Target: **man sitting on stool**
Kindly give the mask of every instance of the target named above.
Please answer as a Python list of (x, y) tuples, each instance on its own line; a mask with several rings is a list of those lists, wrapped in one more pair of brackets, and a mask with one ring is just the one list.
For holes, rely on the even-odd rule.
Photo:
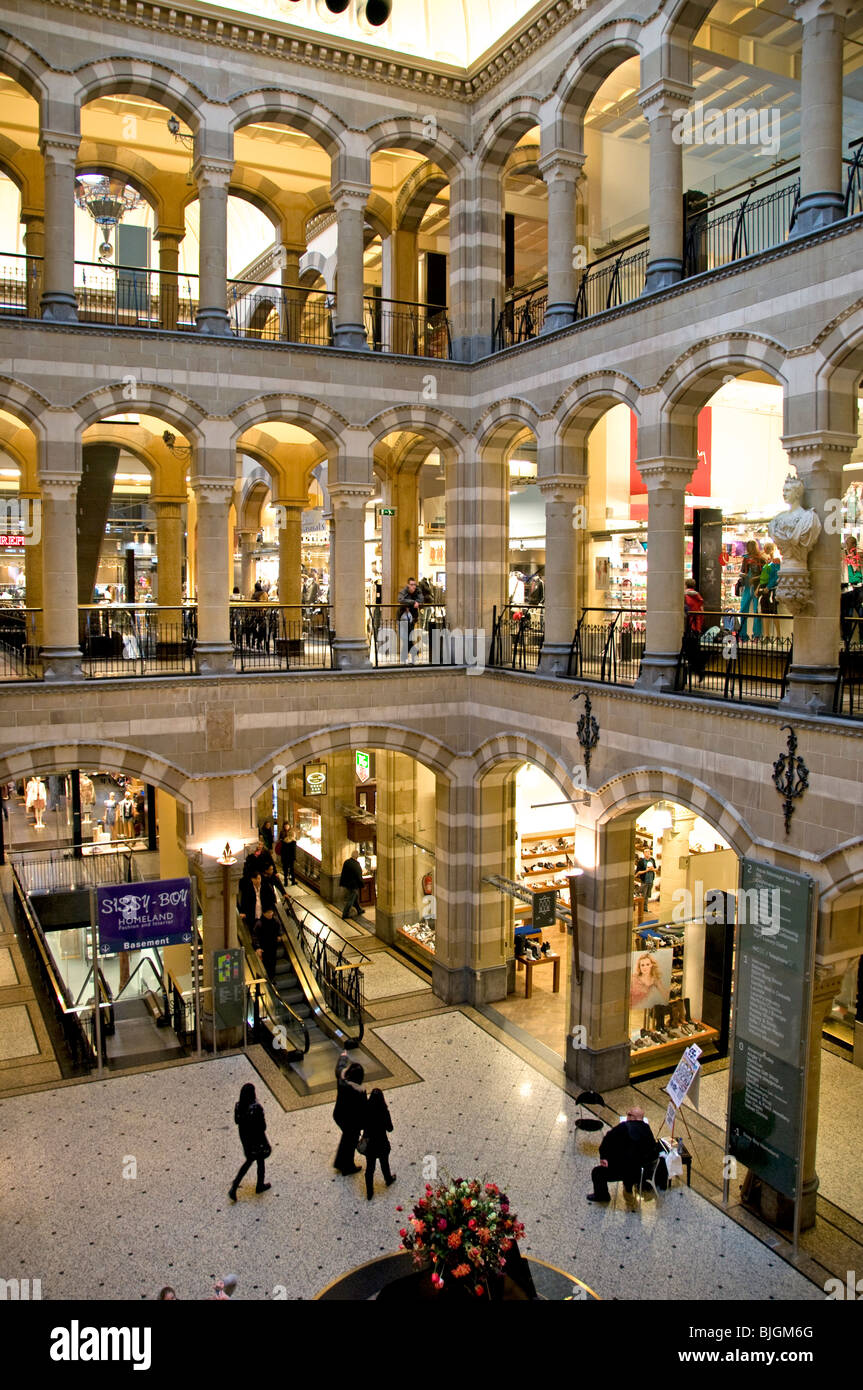
[(622, 1180), (627, 1206), (633, 1211), (636, 1206), (633, 1189), (640, 1181), (642, 1169), (649, 1170), (655, 1161), (658, 1151), (658, 1145), (640, 1107), (634, 1106), (628, 1109), (626, 1119), (605, 1134), (600, 1145), (600, 1163), (591, 1170), (594, 1190), (586, 1196), (590, 1202), (606, 1202), (610, 1201), (608, 1181)]

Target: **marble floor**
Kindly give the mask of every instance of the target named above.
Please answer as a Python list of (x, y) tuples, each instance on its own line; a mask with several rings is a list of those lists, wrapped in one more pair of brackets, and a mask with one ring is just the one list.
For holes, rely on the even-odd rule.
[[(4, 1195), (0, 1249), (3, 1276), (41, 1278), (43, 1298), (152, 1298), (167, 1281), (185, 1298), (205, 1298), (215, 1277), (236, 1272), (240, 1299), (309, 1298), (341, 1273), (397, 1246), (403, 1206), (421, 1192), (425, 1174), (478, 1174), (503, 1182), (526, 1228), (525, 1252), (578, 1275), (605, 1299), (667, 1300), (677, 1298), (804, 1300), (823, 1299), (822, 1290), (693, 1190), (681, 1186), (630, 1214), (625, 1208), (592, 1207), (585, 1199), (596, 1148), (574, 1137), (575, 1102), (530, 1062), (522, 1059), (459, 1009), (378, 1025), (371, 1031), (418, 1076), (390, 1090), (395, 1187), (366, 1202), (361, 1176), (340, 1178), (331, 1167), (335, 1144), (331, 1098), (286, 1111), (246, 1056), (237, 1055), (0, 1099), (0, 1182)], [(258, 1198), (247, 1181), (234, 1207), (226, 1193), (241, 1156), (231, 1112), (241, 1085), (252, 1079), (265, 1108), (274, 1151), (266, 1172), (273, 1190)]]

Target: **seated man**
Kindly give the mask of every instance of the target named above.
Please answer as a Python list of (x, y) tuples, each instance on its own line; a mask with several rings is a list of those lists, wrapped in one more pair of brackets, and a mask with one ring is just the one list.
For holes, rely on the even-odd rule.
[(609, 1198), (608, 1181), (622, 1180), (628, 1206), (634, 1209), (633, 1187), (639, 1183), (642, 1169), (651, 1169), (658, 1152), (658, 1146), (639, 1106), (628, 1108), (626, 1120), (607, 1132), (600, 1145), (600, 1162), (592, 1171), (594, 1190), (586, 1196), (590, 1202), (609, 1202)]

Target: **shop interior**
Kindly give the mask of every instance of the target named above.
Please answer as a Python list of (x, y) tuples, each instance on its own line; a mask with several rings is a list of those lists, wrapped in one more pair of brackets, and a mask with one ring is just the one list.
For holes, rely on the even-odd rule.
[(76, 800), (80, 807), (80, 842), (83, 855), (109, 852), (113, 849), (155, 850), (157, 833), (155, 789), (133, 776), (112, 769), (91, 772), (75, 771), (30, 776), (3, 784), (3, 837), (6, 850), (49, 849), (74, 844)]

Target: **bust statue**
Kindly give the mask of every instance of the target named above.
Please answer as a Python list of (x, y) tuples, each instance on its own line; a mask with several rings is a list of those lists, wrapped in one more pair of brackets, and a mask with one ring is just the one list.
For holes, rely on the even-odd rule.
[(783, 497), (789, 509), (776, 515), (767, 526), (768, 533), (781, 552), (782, 562), (777, 591), (778, 598), (792, 615), (801, 613), (812, 604), (811, 585), (808, 574), (808, 552), (816, 545), (822, 530), (822, 524), (816, 510), (803, 507), (805, 486), (802, 480), (794, 474), (788, 474), (783, 487)]

